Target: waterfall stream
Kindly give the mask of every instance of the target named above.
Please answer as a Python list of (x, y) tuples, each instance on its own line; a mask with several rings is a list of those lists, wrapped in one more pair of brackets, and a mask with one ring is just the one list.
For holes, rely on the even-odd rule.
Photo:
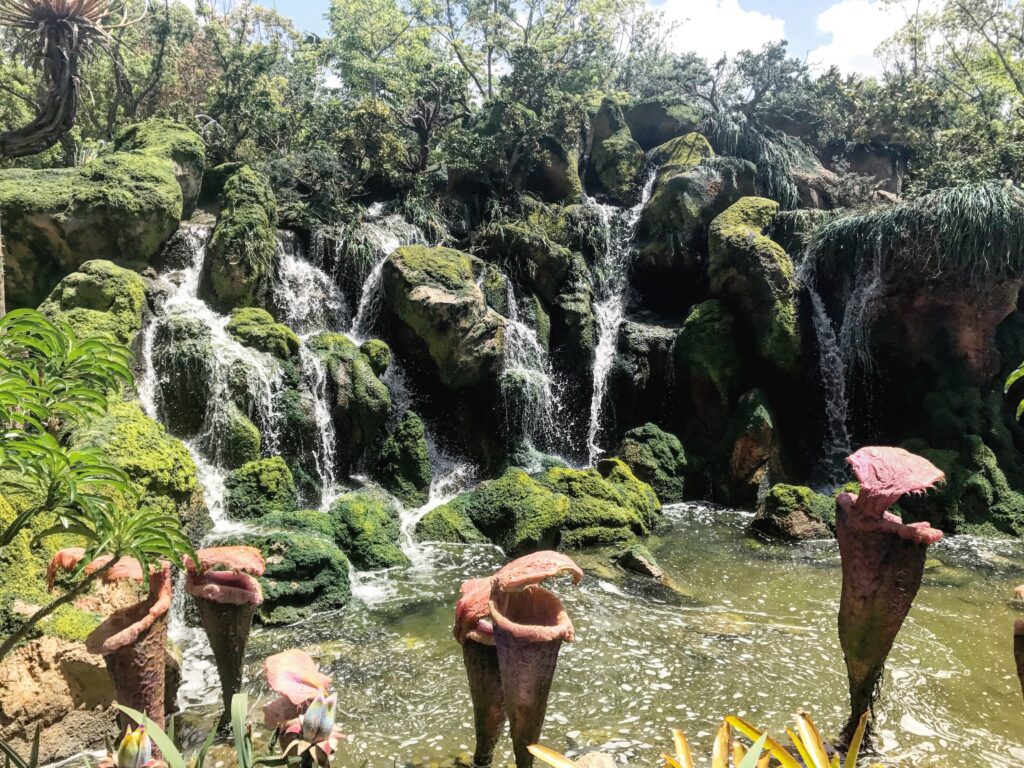
[(588, 435), (589, 460), (592, 465), (601, 452), (601, 424), (609, 375), (614, 362), (620, 326), (625, 317), (628, 295), (632, 250), (636, 227), (643, 209), (652, 194), (657, 168), (650, 170), (643, 187), (639, 202), (631, 208), (625, 209), (598, 203), (588, 197), (585, 204), (595, 209), (604, 229), (604, 247), (599, 253), (594, 269), (594, 311), (598, 332), (593, 368), (593, 391), (590, 408), (590, 423)]
[(423, 234), (418, 228), (396, 215), (382, 215), (382, 208), (370, 208), (370, 219), (361, 226), (366, 240), (373, 245), (375, 254), (372, 264), (360, 288), (359, 299), (348, 333), (356, 340), (364, 340), (370, 336), (379, 313), (381, 281), (384, 265), (388, 257), (400, 246), (425, 242)]

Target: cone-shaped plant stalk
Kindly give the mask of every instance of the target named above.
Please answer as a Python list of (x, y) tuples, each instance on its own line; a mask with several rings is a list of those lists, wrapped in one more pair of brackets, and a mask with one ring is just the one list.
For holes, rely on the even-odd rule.
[(852, 714), (844, 732), (844, 739), (847, 743), (859, 725), (862, 716), (873, 704), (887, 657), (921, 584), (927, 547), (941, 539), (943, 534), (926, 523), (906, 524), (888, 508), (904, 495), (922, 493), (944, 479), (944, 474), (927, 460), (901, 449), (871, 447), (859, 451), (847, 459), (860, 485), (860, 494), (841, 494), (837, 500), (837, 533), (842, 563), (842, 592), (839, 616), (839, 635), (847, 666)]
[(570, 558), (553, 552), (541, 552), (513, 561), (489, 578), (464, 582), (456, 609), (455, 637), (462, 646), (473, 706), (476, 737), (474, 767), (483, 768), (492, 764), (495, 747), (507, 717), (510, 725), (517, 766), (523, 768), (534, 763), (528, 747), (539, 739), (561, 642), (573, 640), (572, 623), (557, 597), (538, 584), (561, 573), (570, 573), (577, 584), (584, 574)]
[(1014, 630), (1014, 651), (1017, 673), (1023, 696), (1024, 694), (1024, 620), (1019, 619), (1015, 621)]
[(190, 558), (186, 560), (186, 592), (195, 599), (199, 614), (213, 651), (221, 683), (223, 706), (220, 727), (229, 723), (232, 696), (240, 691), (244, 655), (255, 611), (263, 600), (262, 588), (254, 576), (264, 575), (265, 562), (259, 550), (253, 547), (235, 546), (200, 550), (197, 554), (202, 572)]

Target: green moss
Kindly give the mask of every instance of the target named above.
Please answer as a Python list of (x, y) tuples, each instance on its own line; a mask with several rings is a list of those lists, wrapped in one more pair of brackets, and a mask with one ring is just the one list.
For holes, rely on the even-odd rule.
[(765, 499), (764, 506), (768, 515), (772, 516), (788, 514), (791, 510), (801, 510), (813, 519), (825, 524), (831, 529), (835, 530), (835, 503), (833, 499), (806, 487), (783, 484), (777, 484), (771, 488)]
[(763, 198), (747, 197), (734, 204), (712, 222), (709, 237), (709, 262), (708, 271), (711, 290), (741, 313), (753, 332), (757, 351), (763, 360), (784, 372), (795, 372), (800, 346), (795, 297), (795, 269), (792, 260), (782, 247), (763, 234), (772, 225), (779, 203)]
[(351, 596), (348, 560), (338, 547), (329, 540), (310, 533), (278, 530), (271, 533), (246, 535), (239, 543), (257, 547), (263, 552), (267, 562), (267, 571), (260, 580), (265, 599), (256, 616), (265, 624), (276, 625), (292, 623), (315, 614), (339, 609), (347, 603)]
[[(552, 216), (547, 206), (539, 206), (524, 220), (507, 220), (490, 223), (475, 235), (476, 244), (492, 259), (503, 266), (511, 274), (515, 274), (533, 290), (547, 301), (553, 301), (568, 273), (572, 254), (570, 250), (557, 242), (555, 238), (559, 229), (558, 218)], [(504, 277), (497, 271), (497, 284), (491, 289), (496, 296), (495, 302), (488, 304), (501, 313), (507, 315), (507, 308), (502, 312), (502, 305), (507, 304), (507, 292)]]
[(37, 170), (13, 169), (0, 171), (0, 215), (3, 219), (6, 255), (7, 300), (10, 307), (38, 306), (58, 280), (88, 261), (113, 257), (140, 271), (174, 231), (190, 203), (182, 191), (197, 191), (203, 167), (203, 143), (196, 134), (172, 123), (156, 121), (125, 129), (96, 159), (74, 168)]
[(663, 178), (693, 169), (704, 161), (714, 157), (714, 152), (710, 144), (704, 136), (695, 132), (674, 138), (650, 151), (650, 159), (652, 163), (658, 166), (658, 176)]
[(434, 283), (452, 292), (459, 293), (465, 291), (468, 285), (474, 284), (474, 272), (472, 260), (469, 255), (453, 249), (445, 248), (433, 248), (421, 245), (409, 245), (401, 248), (392, 255), (392, 260), (399, 262), (413, 284)]
[(208, 247), (207, 270), (204, 276), (205, 293), (218, 309), (225, 311), (238, 307), (251, 307), (258, 303), (267, 289), (276, 255), (276, 200), (267, 179), (248, 166), (242, 166), (235, 171), (224, 185), (221, 210)]
[(593, 152), (591, 161), (595, 172), (605, 190), (617, 200), (626, 201), (636, 196), (639, 176), (645, 162), (645, 156), (643, 150), (633, 138), (628, 127), (623, 124), (621, 128), (596, 145)]
[(430, 511), (418, 523), (416, 527), (416, 538), (421, 541), (468, 544), (473, 543), (485, 543), (489, 540), (476, 528), (466, 511), (464, 505), (457, 505), (447, 504)]
[(369, 360), (371, 367), (376, 376), (380, 377), (384, 375), (390, 367), (393, 361), (393, 356), (390, 347), (383, 341), (379, 339), (371, 339), (366, 341), (361, 345), (360, 350), (365, 357)]
[(226, 510), (229, 517), (235, 520), (259, 520), (271, 514), (292, 511), (297, 508), (297, 494), (292, 474), (282, 457), (273, 457), (250, 462), (229, 474), (226, 480)]
[(676, 503), (685, 500), (685, 480), (688, 464), (682, 444), (677, 437), (662, 430), (653, 424), (647, 424), (626, 433), (619, 450), (619, 456), (630, 468), (637, 478), (653, 487), (662, 503)]
[(706, 400), (706, 393), (712, 393), (716, 404), (722, 411), (729, 409), (737, 394), (742, 367), (742, 358), (736, 346), (735, 324), (732, 316), (722, 303), (716, 300), (710, 300), (693, 308), (684, 323), (674, 347), (677, 381), (686, 382), (691, 391), (691, 397), (698, 401)]
[(227, 332), (243, 344), (281, 359), (289, 358), (298, 352), (300, 341), (297, 335), (287, 326), (275, 322), (270, 313), (263, 309), (251, 307), (241, 307), (234, 310), (226, 327)]
[(157, 381), (160, 393), (162, 415), (174, 433), (188, 438), (197, 434), (202, 427), (212, 393), (214, 357), (212, 335), (208, 326), (200, 319), (180, 314), (174, 314), (161, 321), (155, 332), (153, 352), (153, 364), (158, 374)]
[(329, 514), (334, 526), (334, 540), (359, 570), (376, 570), (409, 565), (410, 561), (398, 545), (400, 531), (398, 511), (384, 495), (365, 492), (342, 495), (331, 507)]
[(381, 450), (375, 472), (375, 476), (381, 484), (405, 505), (411, 508), (419, 507), (427, 502), (432, 478), (432, 468), (423, 423), (415, 413), (407, 411), (402, 417), (393, 434), (388, 437)]
[(94, 448), (102, 451), (109, 461), (124, 471), (143, 493), (141, 504), (177, 514), (193, 541), (198, 541), (210, 525), (195, 465), (185, 445), (179, 440), (169, 435), (162, 425), (148, 417), (135, 402), (115, 402), (110, 405), (105, 415), (91, 421), (76, 432), (73, 443), (76, 448)]
[(333, 540), (335, 532), (335, 525), (330, 515), (319, 510), (296, 510), (285, 512), (273, 513), (259, 520), (260, 527), (267, 530), (278, 528), (293, 529), (304, 532), (311, 533)]
[(221, 438), (223, 442), (222, 449), (223, 453), (222, 460), (226, 466), (233, 469), (260, 458), (261, 436), (259, 430), (241, 411), (235, 404), (231, 403), (228, 407), (227, 422), (224, 426), (224, 432)]
[(129, 346), (141, 329), (143, 312), (146, 301), (146, 286), (141, 276), (107, 261), (95, 260), (84, 263), (78, 270), (62, 280), (39, 309), (52, 320), (67, 322), (80, 338), (102, 336)]

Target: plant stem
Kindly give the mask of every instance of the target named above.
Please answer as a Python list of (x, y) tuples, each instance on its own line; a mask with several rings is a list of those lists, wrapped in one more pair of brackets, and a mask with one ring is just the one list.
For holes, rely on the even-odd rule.
[(107, 573), (120, 559), (119, 554), (102, 568), (85, 577), (69, 591), (38, 611), (29, 618), (10, 636), (0, 646), (0, 664), (14, 648), (25, 639), (36, 625), (61, 607), (72, 603), (89, 589), (93, 583)]

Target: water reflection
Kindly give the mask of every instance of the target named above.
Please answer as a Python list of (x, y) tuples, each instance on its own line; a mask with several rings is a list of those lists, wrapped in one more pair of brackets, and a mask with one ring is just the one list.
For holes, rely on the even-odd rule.
[[(578, 643), (565, 647), (549, 705), (545, 743), (562, 751), (599, 747), (635, 764), (655, 765), (670, 742), (669, 728), (682, 726), (696, 743), (708, 746), (721, 715), (731, 712), (780, 732), (796, 709), (809, 709), (827, 733), (836, 733), (845, 719), (846, 679), (836, 631), (840, 574), (837, 550), (831, 542), (802, 547), (762, 547), (745, 536), (748, 514), (693, 505), (669, 508), (667, 525), (649, 545), (673, 583), (666, 588), (613, 570), (603, 558), (580, 558), (589, 575), (580, 587), (556, 586), (576, 624)], [(343, 610), (288, 629), (258, 632), (250, 645), (252, 688), (260, 690), (259, 659), (290, 646), (306, 647), (334, 679), (350, 741), (343, 745), (339, 765), (392, 766), (396, 764), (444, 762), (470, 750), (473, 740), (470, 707), (458, 648), (450, 633), (454, 597), (463, 578), (488, 574), (503, 561), (494, 547), (428, 547), (411, 570), (359, 576), (359, 599)], [(1020, 766), (1024, 760), (1024, 714), (1012, 666), (1012, 610), (1006, 600), (1024, 576), (1021, 543), (956, 538), (933, 548), (923, 588), (891, 656), (877, 724), (887, 766)], [(216, 680), (211, 680), (205, 702), (217, 701)]]

